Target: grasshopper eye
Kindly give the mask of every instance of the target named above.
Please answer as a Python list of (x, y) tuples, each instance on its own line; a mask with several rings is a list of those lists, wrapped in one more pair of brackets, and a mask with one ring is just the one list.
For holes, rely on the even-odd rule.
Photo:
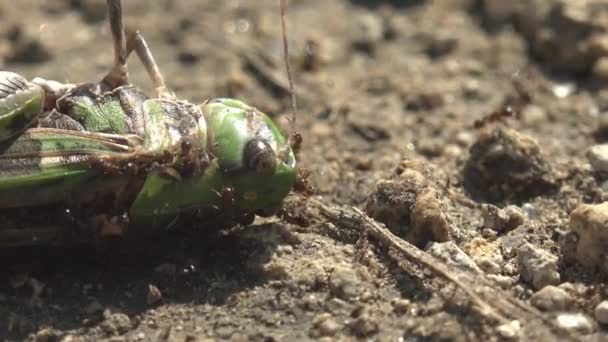
[(271, 146), (266, 141), (256, 138), (250, 140), (245, 147), (244, 154), (244, 163), (249, 169), (254, 170), (258, 175), (269, 176), (274, 175), (277, 164), (277, 158), (275, 153)]

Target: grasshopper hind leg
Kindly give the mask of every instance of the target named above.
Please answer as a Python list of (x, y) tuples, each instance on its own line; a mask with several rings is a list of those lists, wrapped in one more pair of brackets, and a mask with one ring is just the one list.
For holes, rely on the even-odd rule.
[(162, 98), (173, 98), (173, 96), (166, 87), (164, 79), (152, 54), (142, 34), (138, 31), (128, 33), (127, 44), (127, 53), (129, 54), (134, 50), (147, 72), (153, 83), (157, 97)]
[(126, 38), (122, 18), (122, 5), (121, 0), (107, 0), (108, 16), (113, 41), (114, 55), (114, 65), (102, 81), (102, 85), (108, 88), (109, 91), (121, 86), (129, 84), (128, 78), (127, 59), (128, 55), (127, 50)]
[(123, 85), (129, 84), (128, 77), (128, 73), (127, 60), (131, 52), (135, 51), (146, 70), (152, 81), (155, 89), (156, 95), (160, 98), (173, 98), (173, 95), (167, 90), (164, 79), (148, 46), (145, 40), (139, 31), (130, 32), (127, 36), (124, 27), (122, 17), (122, 7), (121, 0), (107, 0), (109, 22), (113, 39), (114, 53), (114, 64), (110, 71), (103, 79), (102, 84), (111, 90)]

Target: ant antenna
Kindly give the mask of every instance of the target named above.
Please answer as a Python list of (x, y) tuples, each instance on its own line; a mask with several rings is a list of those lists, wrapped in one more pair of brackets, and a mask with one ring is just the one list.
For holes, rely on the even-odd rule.
[[(285, 65), (290, 89), (289, 88), (292, 102), (292, 116), (290, 120), (289, 119), (290, 124), (291, 132), (289, 136), (289, 141), (290, 145), (294, 146), (298, 146), (301, 142), (301, 137), (295, 131), (297, 108), (297, 104), (295, 90), (294, 86), (291, 72), (291, 68), (289, 60), (289, 54), (287, 34), (285, 15), (286, 17), (286, 0), (280, 0), (281, 22), (282, 29), (283, 51)], [(292, 141), (295, 139), (297, 141)]]

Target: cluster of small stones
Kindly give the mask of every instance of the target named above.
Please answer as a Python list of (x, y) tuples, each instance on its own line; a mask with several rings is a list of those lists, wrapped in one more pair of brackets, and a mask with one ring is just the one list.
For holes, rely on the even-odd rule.
[[(480, 236), (466, 240), (461, 245), (452, 240), (457, 229), (448, 223), (444, 210), (443, 198), (435, 186), (439, 181), (431, 164), (417, 160), (406, 160), (400, 165), (396, 176), (377, 183), (366, 205), (367, 213), (390, 228), (394, 233), (422, 248), (454, 269), (458, 268), (474, 274), (484, 274), (499, 287), (511, 290), (528, 299), (531, 304), (552, 317), (556, 325), (574, 333), (585, 335), (594, 333), (602, 325), (608, 325), (608, 300), (598, 301), (593, 312), (583, 312), (576, 302), (581, 293), (580, 286), (563, 280), (559, 270), (563, 262), (572, 262), (586, 269), (608, 272), (608, 202), (597, 204), (580, 204), (572, 213), (566, 237), (552, 247), (529, 241), (529, 232), (542, 228), (542, 221), (532, 205), (526, 204), (525, 200), (559, 191), (560, 184), (540, 146), (533, 138), (509, 128), (497, 127), (480, 133), (477, 141), (473, 143), (463, 173), (465, 188), (468, 184), (472, 195), (486, 200), (480, 207), (482, 221), (479, 228)], [(593, 146), (588, 152), (590, 166), (587, 170), (608, 173), (608, 146)], [(507, 338), (517, 337), (521, 322), (515, 321), (500, 327), (500, 333)], [(562, 253), (554, 253), (555, 248), (561, 249)]]
[(512, 24), (522, 35), (528, 43), (531, 52), (545, 64), (560, 72), (578, 74), (591, 72), (602, 79), (608, 79), (608, 2), (601, 0), (588, 0), (582, 1), (560, 0), (555, 1), (527, 0), (504, 1), (500, 0), (480, 0), (483, 17), (491, 26), (499, 27), (505, 24)]

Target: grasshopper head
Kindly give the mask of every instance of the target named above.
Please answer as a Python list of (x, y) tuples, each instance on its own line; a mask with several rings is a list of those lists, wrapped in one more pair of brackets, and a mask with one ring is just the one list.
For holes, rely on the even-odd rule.
[(217, 160), (224, 179), (224, 186), (231, 187), (235, 190), (235, 204), (243, 210), (260, 211), (268, 211), (280, 206), (284, 198), (293, 187), (297, 173), (295, 156), (287, 140), (273, 121), (264, 114), (240, 101), (231, 99), (216, 99), (206, 102), (201, 108), (207, 123), (207, 134), (209, 141), (210, 151)]

